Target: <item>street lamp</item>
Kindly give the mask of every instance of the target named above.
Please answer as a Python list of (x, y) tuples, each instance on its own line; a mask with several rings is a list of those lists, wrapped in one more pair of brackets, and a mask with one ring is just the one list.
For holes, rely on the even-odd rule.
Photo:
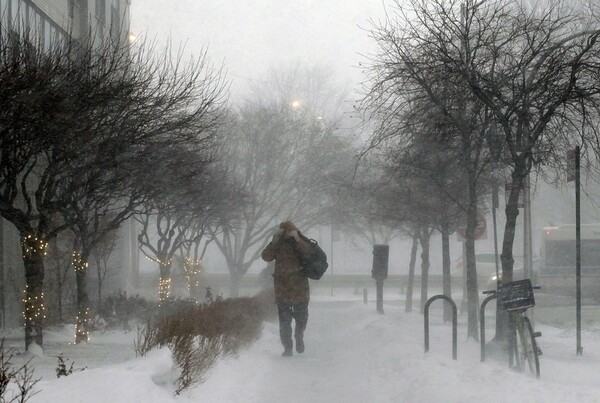
[(127, 34), (127, 38), (129, 42), (129, 44), (133, 44), (137, 39), (137, 37), (134, 33), (130, 32)]

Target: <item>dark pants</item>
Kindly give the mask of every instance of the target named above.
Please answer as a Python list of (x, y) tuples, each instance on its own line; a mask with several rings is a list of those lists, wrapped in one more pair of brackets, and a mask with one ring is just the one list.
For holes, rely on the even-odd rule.
[(308, 319), (308, 301), (294, 304), (282, 303), (277, 303), (279, 320), (280, 338), (285, 350), (293, 348), (292, 333), (292, 319), (295, 319), (295, 327), (294, 334), (296, 338), (302, 338)]

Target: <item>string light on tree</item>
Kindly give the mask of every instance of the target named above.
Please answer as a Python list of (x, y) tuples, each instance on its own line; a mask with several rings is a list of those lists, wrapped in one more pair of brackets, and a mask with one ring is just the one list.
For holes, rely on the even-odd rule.
[(90, 331), (88, 330), (88, 326), (90, 319), (90, 311), (88, 306), (84, 311), (77, 316), (76, 321), (76, 328), (75, 341), (84, 341), (89, 342), (90, 338)]
[(46, 250), (48, 245), (43, 239), (35, 237), (30, 234), (22, 240), (22, 248), (24, 255), (23, 257), (26, 258), (36, 255), (41, 255), (45, 256), (47, 254)]
[(203, 260), (195, 260), (188, 257), (185, 257), (183, 264), (185, 274), (188, 287), (190, 289), (200, 286), (199, 276), (202, 271), (201, 265)]
[(161, 304), (167, 300), (170, 294), (171, 283), (171, 279), (169, 278), (161, 278), (159, 281), (159, 304)]
[(89, 266), (88, 262), (84, 262), (80, 253), (76, 251), (73, 251), (72, 258), (73, 265), (76, 272), (85, 272)]
[(43, 302), (44, 296), (43, 291), (39, 291), (38, 295), (33, 294), (33, 296), (29, 291), (28, 284), (23, 291), (23, 296), (22, 300), (24, 308), (24, 310), (22, 313), (26, 324), (34, 322), (38, 322), (46, 318), (45, 313), (45, 307)]
[(162, 266), (168, 266), (172, 264), (172, 260), (171, 259), (163, 261), (147, 256), (145, 257), (150, 261), (158, 264)]

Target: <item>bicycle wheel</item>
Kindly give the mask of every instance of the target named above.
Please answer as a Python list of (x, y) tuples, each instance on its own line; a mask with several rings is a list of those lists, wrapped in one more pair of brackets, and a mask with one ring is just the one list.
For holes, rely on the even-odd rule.
[(540, 374), (538, 350), (537, 344), (529, 318), (520, 315), (516, 322), (516, 327), (518, 335), (517, 339), (518, 347), (518, 354), (520, 365), (539, 378)]

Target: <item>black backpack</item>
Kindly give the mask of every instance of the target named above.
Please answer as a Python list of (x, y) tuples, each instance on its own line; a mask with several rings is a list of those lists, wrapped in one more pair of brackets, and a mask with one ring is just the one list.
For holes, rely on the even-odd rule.
[(299, 253), (300, 263), (302, 267), (301, 272), (302, 274), (310, 279), (319, 280), (324, 274), (328, 267), (327, 258), (325, 253), (314, 239), (309, 239), (299, 232), (298, 233), (300, 238), (308, 243), (310, 247), (310, 251), (307, 253)]

